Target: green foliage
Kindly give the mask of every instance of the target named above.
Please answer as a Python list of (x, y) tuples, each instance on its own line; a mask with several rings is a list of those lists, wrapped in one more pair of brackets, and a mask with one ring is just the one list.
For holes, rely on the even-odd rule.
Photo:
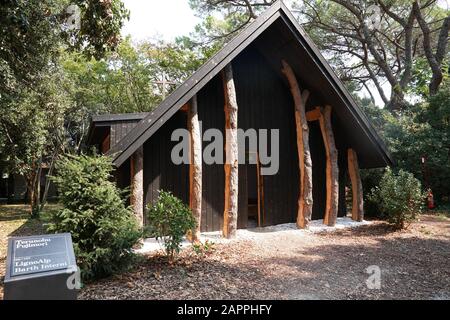
[[(170, 89), (173, 90), (197, 70), (205, 60), (203, 56), (189, 38), (185, 37), (181, 37), (176, 39), (174, 43), (168, 43), (160, 40), (153, 42), (144, 42), (139, 45), (138, 50), (139, 54), (143, 56), (149, 63), (148, 68), (152, 69), (153, 82), (161, 81), (163, 76), (165, 76), (167, 80), (173, 83)], [(161, 91), (161, 86), (158, 86), (158, 91)]]
[(67, 98), (61, 91), (61, 87), (64, 82), (64, 77), (60, 69), (56, 66), (49, 66), (49, 73), (46, 73), (33, 89), (19, 88), (13, 98), (0, 99), (0, 164), (3, 170), (12, 174), (19, 174), (24, 176), (27, 185), (32, 212), (37, 214), (40, 209), (38, 201), (39, 197), (35, 192), (38, 181), (39, 169), (42, 163), (48, 164), (50, 166), (55, 155), (61, 151), (61, 145), (65, 142), (64, 125), (64, 116), (70, 104)]
[(95, 0), (69, 0), (69, 3), (77, 5), (81, 11), (81, 17), (80, 30), (69, 31), (63, 34), (66, 41), (70, 44), (69, 48), (84, 53), (88, 58), (93, 57), (97, 59), (103, 58), (109, 50), (114, 50), (120, 44), (120, 34), (124, 21), (129, 19), (129, 13), (121, 0), (105, 0), (101, 1)]
[(163, 97), (161, 82), (163, 77), (172, 85), (166, 85), (165, 92), (166, 96), (180, 84), (200, 66), (201, 61), (196, 53), (186, 48), (184, 44), (157, 42), (143, 42), (136, 46), (132, 44), (130, 38), (125, 38), (114, 53), (108, 53), (103, 60), (88, 59), (81, 53), (63, 54), (60, 60), (68, 82), (64, 89), (67, 94), (72, 101), (72, 110), (66, 114), (66, 122), (70, 123), (72, 140), (78, 140), (86, 136), (91, 116), (96, 114), (142, 112), (148, 112), (152, 110), (161, 102)]
[(185, 205), (182, 201), (174, 196), (170, 192), (166, 192), (161, 190), (156, 204), (148, 208), (147, 215), (149, 223), (147, 229), (147, 234), (152, 237), (156, 237), (157, 240), (162, 239), (168, 256), (172, 260), (176, 254), (180, 252), (183, 238), (188, 232), (196, 227), (196, 222), (189, 207)]
[(103, 60), (88, 59), (81, 53), (64, 54), (59, 60), (69, 82), (66, 91), (73, 102), (73, 112), (69, 115), (73, 130), (81, 137), (85, 136), (91, 115), (110, 113), (122, 113), (151, 111), (160, 101), (159, 97), (154, 93), (150, 83), (152, 79), (153, 69), (149, 67), (146, 58), (131, 45), (130, 39), (127, 38), (122, 42), (114, 53), (109, 53)]
[(413, 221), (422, 209), (425, 197), (421, 189), (421, 184), (411, 173), (401, 170), (396, 174), (389, 168), (387, 168), (380, 182), (379, 186), (372, 189), (369, 201), (377, 203), (382, 213), (387, 219), (392, 224), (397, 228), (401, 229), (405, 227), (405, 223)]
[[(41, 164), (51, 165), (61, 152), (71, 150), (78, 151), (81, 145), (79, 128), (87, 129), (88, 114), (76, 102), (74, 84), (60, 66), (60, 57), (63, 49), (78, 50), (81, 56), (103, 58), (109, 50), (114, 50), (119, 42), (121, 25), (128, 14), (120, 0), (4, 0), (0, 5), (0, 164), (5, 171), (24, 175), (27, 185), (32, 212), (38, 212), (40, 208), (39, 201)], [(80, 22), (81, 30), (64, 31), (63, 24), (68, 17), (66, 9), (70, 4), (77, 4), (81, 10)], [(77, 122), (77, 117), (84, 119)]]
[[(124, 20), (128, 18), (128, 13), (123, 4), (120, 0), (99, 1), (95, 0), (3, 0), (0, 5), (0, 67), (0, 98), (12, 95), (16, 90), (18, 86), (32, 87), (38, 83), (49, 64), (56, 60), (61, 46), (81, 52), (89, 57), (93, 56), (97, 58), (103, 57), (107, 51), (116, 48), (120, 39), (120, 31)], [(77, 4), (81, 10), (80, 23), (81, 30), (63, 31), (62, 25), (67, 17), (65, 10), (71, 4)]]
[[(394, 115), (384, 109), (378, 108), (372, 105), (363, 105), (363, 109), (370, 120), (385, 141), (396, 163), (396, 167), (412, 173), (419, 180), (426, 189), (431, 188), (437, 204), (449, 202), (450, 189), (450, 86), (446, 85), (442, 87), (438, 94), (430, 98), (424, 103), (419, 103), (412, 107), (409, 111)], [(379, 170), (366, 170), (362, 175), (364, 190), (368, 191), (379, 183), (381, 175)], [(422, 158), (426, 160), (422, 165)]]
[(194, 32), (190, 33), (189, 38), (193, 48), (197, 50), (204, 59), (209, 58), (219, 50), (249, 23), (272, 4), (276, 0), (271, 0), (262, 2), (257, 0), (239, 1), (220, 1), (220, 2), (208, 0), (189, 0), (189, 5), (197, 14), (203, 20), (195, 28)]
[(208, 254), (213, 252), (215, 249), (215, 243), (208, 240), (207, 239), (204, 243), (200, 242), (196, 242), (192, 244), (192, 249), (196, 255), (202, 257)]
[(67, 232), (71, 233), (78, 264), (82, 271), (82, 278), (89, 279), (103, 277), (114, 273), (129, 265), (133, 257), (131, 249), (141, 237), (141, 233), (130, 209), (126, 207), (120, 191), (111, 180), (112, 165), (109, 158), (101, 156), (67, 156), (58, 161), (56, 168), (58, 173), (53, 179), (58, 189), (63, 209), (52, 214), (52, 221), (49, 225), (48, 231), (56, 233)]
[(52, 16), (62, 9), (57, 0), (3, 0), (0, 5), (0, 99), (11, 96), (16, 90), (18, 85), (23, 85), (31, 86), (39, 82), (42, 70), (46, 68), (50, 60), (56, 55), (56, 51), (59, 38), (56, 32), (58, 24)]

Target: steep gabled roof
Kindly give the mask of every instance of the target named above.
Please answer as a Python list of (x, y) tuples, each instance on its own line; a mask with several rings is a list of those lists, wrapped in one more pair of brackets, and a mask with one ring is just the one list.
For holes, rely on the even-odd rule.
[(261, 36), (270, 27), (281, 23), (295, 40), (295, 45), (300, 46), (321, 76), (338, 102), (345, 108), (345, 121), (348, 120), (356, 126), (363, 136), (357, 144), (363, 148), (371, 148), (376, 152), (370, 152), (369, 156), (362, 160), (366, 167), (371, 167), (391, 165), (393, 162), (384, 144), (365, 116), (307, 34), (301, 27), (291, 13), (281, 1), (278, 1), (267, 10), (235, 37), (188, 79), (181, 85), (152, 112), (147, 115), (135, 128), (108, 152), (113, 158), (113, 162), (117, 167), (123, 163), (169, 119), (240, 53)]

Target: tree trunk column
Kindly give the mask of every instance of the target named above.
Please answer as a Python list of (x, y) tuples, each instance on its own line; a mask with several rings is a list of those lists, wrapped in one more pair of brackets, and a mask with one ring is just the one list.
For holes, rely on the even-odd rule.
[(144, 225), (144, 212), (143, 181), (143, 146), (140, 146), (132, 156), (131, 159), (131, 198), (130, 200), (132, 208), (138, 222), (141, 227)]
[(356, 152), (352, 149), (348, 149), (348, 166), (352, 187), (352, 219), (356, 221), (363, 221), (364, 217), (364, 211), (363, 190), (362, 185), (359, 168), (358, 160)]
[(324, 224), (330, 226), (334, 226), (337, 220), (339, 200), (339, 179), (338, 156), (338, 152), (335, 143), (331, 120), (331, 115), (332, 107), (328, 105), (324, 109), (320, 108), (320, 115), (319, 120), (326, 152), (326, 188), (327, 192), (326, 197), (326, 206), (324, 220)]
[(202, 148), (200, 126), (198, 117), (197, 96), (195, 95), (191, 100), (188, 111), (188, 127), (190, 134), (190, 165), (189, 169), (190, 179), (190, 207), (197, 224), (196, 229), (191, 231), (191, 241), (198, 241), (200, 236), (202, 201)]
[(300, 188), (298, 200), (297, 227), (302, 228), (307, 228), (311, 219), (313, 202), (312, 187), (312, 161), (309, 144), (309, 127), (307, 121), (305, 108), (309, 95), (309, 91), (304, 89), (303, 94), (299, 87), (295, 74), (290, 66), (286, 61), (282, 60), (283, 67), (281, 71), (286, 77), (289, 83), (291, 92), (295, 103), (295, 113), (297, 140), (298, 157), (300, 176)]
[(238, 209), (238, 142), (237, 135), (238, 107), (236, 97), (235, 86), (233, 78), (233, 73), (231, 64), (228, 64), (223, 71), (223, 80), (225, 104), (224, 106), (225, 116), (225, 120), (226, 140), (225, 144), (226, 162), (224, 165), (225, 175), (225, 195), (224, 212), (223, 235), (226, 238), (232, 238), (236, 236)]

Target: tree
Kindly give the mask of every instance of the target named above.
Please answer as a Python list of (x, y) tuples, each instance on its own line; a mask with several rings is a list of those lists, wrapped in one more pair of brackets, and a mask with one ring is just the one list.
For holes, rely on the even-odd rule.
[[(136, 45), (132, 44), (130, 38), (126, 38), (120, 43), (115, 52), (109, 52), (103, 59), (87, 58), (84, 54), (77, 52), (66, 53), (61, 56), (60, 63), (67, 79), (66, 85), (63, 89), (72, 101), (71, 110), (67, 113), (65, 124), (75, 151), (77, 151), (82, 147), (85, 140), (91, 117), (98, 114), (115, 113), (148, 112), (154, 109), (163, 99), (163, 95), (171, 92), (198, 68), (202, 61), (197, 54), (181, 43), (166, 43), (162, 41), (152, 42), (143, 42)], [(166, 85), (163, 93), (162, 83), (163, 76), (170, 85)]]
[[(172, 83), (169, 92), (181, 84), (200, 67), (207, 58), (207, 54), (196, 47), (192, 40), (186, 37), (179, 37), (172, 43), (165, 42), (160, 40), (153, 42), (142, 42), (138, 47), (139, 54), (148, 62), (148, 66), (152, 71), (152, 82), (155, 83), (161, 82), (162, 78), (165, 77), (167, 81)], [(155, 89), (162, 95), (162, 88), (160, 83)]]
[[(41, 197), (40, 183), (43, 165), (47, 163), (52, 171), (54, 161), (61, 148), (64, 137), (62, 130), (64, 116), (68, 103), (64, 96), (59, 93), (60, 74), (55, 69), (50, 78), (48, 74), (34, 90), (23, 89), (15, 95), (17, 99), (3, 100), (1, 104), (2, 109), (0, 113), (0, 138), (1, 158), (2, 162), (7, 164), (11, 172), (23, 175), (26, 182), (31, 209), (31, 213), (35, 215), (42, 209), (45, 202), (45, 197), (42, 205), (40, 201)], [(47, 195), (48, 182), (43, 193)]]
[[(377, 0), (373, 2), (368, 2), (333, 0), (327, 5), (320, 1), (305, 1), (305, 7), (302, 11), (307, 18), (306, 30), (312, 30), (316, 37), (320, 38), (321, 47), (325, 52), (333, 54), (340, 67), (340, 77), (345, 80), (356, 80), (369, 91), (367, 84), (371, 82), (377, 89), (379, 94), (390, 110), (398, 110), (405, 109), (408, 105), (405, 95), (412, 81), (412, 73), (416, 58), (423, 56), (426, 47), (436, 47), (439, 59), (436, 63), (436, 68), (442, 70), (442, 61), (441, 57), (445, 56), (450, 18), (446, 12), (438, 7), (436, 1), (428, 1), (421, 6), (416, 0), (412, 5), (410, 1), (393, 1)], [(429, 30), (428, 34), (417, 29), (416, 19), (420, 21), (420, 17), (424, 17), (421, 24), (429, 25), (433, 32)], [(391, 88), (391, 97), (387, 97), (382, 86), (383, 80), (387, 81)], [(370, 12), (370, 8), (379, 8), (379, 16)], [(373, 25), (371, 19), (378, 19), (378, 24)], [(436, 82), (434, 74), (431, 83)], [(423, 47), (419, 46), (423, 37)], [(436, 92), (430, 90), (431, 95)]]
[(27, 185), (32, 214), (37, 214), (43, 207), (40, 203), (40, 179), (43, 164), (49, 164), (51, 171), (54, 161), (60, 152), (71, 142), (64, 129), (71, 104), (67, 96), (67, 79), (59, 66), (59, 57), (64, 49), (81, 52), (84, 56), (100, 58), (108, 51), (116, 48), (119, 41), (120, 28), (128, 14), (120, 0), (78, 0), (74, 2), (80, 7), (80, 28), (72, 30), (61, 28), (67, 16), (65, 9), (71, 2), (67, 0), (5, 0), (0, 5), (0, 153), (0, 162), (7, 165), (11, 172), (24, 175)]
[(56, 53), (58, 38), (55, 32), (57, 25), (56, 21), (50, 17), (51, 13), (59, 10), (61, 8), (56, 8), (56, 3), (52, 1), (41, 1), (37, 0), (23, 1), (5, 0), (0, 5), (0, 50), (0, 100), (11, 98), (17, 87), (22, 84), (31, 87), (40, 80), (40, 71), (43, 70), (51, 59)]
[[(450, 103), (450, 90), (447, 84), (435, 95), (431, 97), (425, 102), (414, 105), (407, 111), (394, 115), (369, 103), (362, 103), (363, 110), (386, 142), (391, 153), (396, 162), (395, 170), (403, 169), (412, 173), (426, 189), (430, 188), (433, 192), (437, 203), (447, 203), (450, 199), (450, 168), (448, 164), (450, 160)], [(381, 172), (377, 170), (370, 170), (363, 173), (364, 190), (369, 190), (378, 185), (381, 178)]]
[(413, 10), (423, 34), (423, 46), (424, 52), (430, 66), (432, 73), (432, 78), (429, 87), (429, 92), (431, 96), (437, 94), (439, 87), (444, 78), (442, 68), (443, 61), (446, 56), (446, 49), (448, 40), (448, 36), (450, 28), (450, 15), (448, 15), (443, 20), (442, 26), (440, 30), (435, 51), (433, 49), (432, 37), (435, 30), (432, 30), (429, 23), (421, 10), (422, 8), (419, 1), (414, 1), (413, 6)]
[[(386, 0), (363, 1), (359, 0), (306, 0), (304, 1), (294, 1), (292, 6), (309, 34), (336, 68), (341, 79), (358, 83), (361, 89), (366, 89), (373, 98), (370, 86), (374, 86), (385, 104), (391, 110), (401, 110), (406, 108), (409, 104), (405, 95), (413, 81), (412, 73), (416, 59), (425, 55), (433, 76), (429, 80), (429, 93), (432, 95), (436, 93), (442, 81), (450, 26), (450, 17), (446, 11), (439, 7), (436, 0), (429, 0), (423, 3), (418, 1)], [(191, 7), (203, 17), (213, 19), (213, 14), (220, 13), (232, 28), (222, 28), (222, 34), (208, 35), (204, 30), (209, 28), (212, 32), (218, 31), (208, 25), (198, 29), (197, 34), (204, 37), (206, 42), (221, 39), (241, 29), (274, 1), (264, 0), (190, 0)], [(383, 85), (385, 81), (391, 86), (391, 97), (387, 96)]]
[(90, 119), (93, 115), (111, 113), (149, 112), (158, 104), (161, 99), (152, 87), (153, 70), (144, 56), (136, 49), (132, 45), (129, 39), (125, 39), (114, 52), (107, 53), (104, 59), (98, 60), (94, 58), (88, 58), (80, 52), (65, 53), (61, 57), (60, 62), (68, 82), (64, 89), (72, 102), (71, 110), (66, 117), (66, 127), (75, 151), (80, 150), (86, 137)]
[(60, 233), (66, 232), (71, 233), (78, 264), (82, 272), (82, 278), (89, 279), (107, 276), (121, 270), (130, 264), (133, 254), (132, 249), (137, 243), (142, 235), (132, 211), (126, 205), (121, 191), (111, 180), (112, 167), (111, 159), (101, 156), (64, 156), (57, 163), (57, 175), (53, 178), (60, 192), (60, 202), (63, 208), (57, 212), (52, 212), (51, 221), (48, 227), (49, 232)]
[[(59, 49), (62, 44), (70, 49), (80, 51), (89, 56), (101, 57), (108, 51), (117, 47), (120, 37), (120, 30), (124, 19), (128, 18), (128, 13), (120, 0), (77, 0), (73, 1), (65, 0), (5, 0), (0, 5), (0, 67), (0, 99), (11, 95), (20, 84), (31, 87), (37, 84), (42, 77), (42, 73), (47, 67), (49, 62), (55, 60), (59, 53)], [(77, 4), (80, 9), (80, 29), (76, 29), (63, 31), (62, 26), (67, 16), (65, 9), (72, 3)]]
[(121, 41), (120, 32), (124, 22), (129, 18), (129, 13), (121, 0), (64, 0), (67, 6), (70, 4), (75, 4), (80, 8), (81, 18), (79, 29), (66, 30), (63, 34), (64, 38), (69, 44), (68, 48), (83, 53), (88, 57), (92, 57), (99, 59), (105, 56), (108, 52), (117, 48)]

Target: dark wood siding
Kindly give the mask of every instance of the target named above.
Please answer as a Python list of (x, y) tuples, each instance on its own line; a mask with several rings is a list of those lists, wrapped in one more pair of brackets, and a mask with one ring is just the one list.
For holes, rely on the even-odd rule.
[(189, 200), (189, 169), (188, 165), (175, 165), (171, 160), (171, 154), (172, 148), (179, 142), (171, 142), (171, 136), (173, 131), (178, 128), (186, 128), (186, 115), (182, 112), (178, 112), (158, 130), (156, 134), (144, 144), (144, 198), (146, 204), (152, 204), (156, 202), (159, 190), (170, 191), (177, 197), (187, 204)]
[[(220, 164), (216, 164), (208, 165), (203, 162), (202, 170), (203, 174), (202, 189), (203, 196), (202, 207), (202, 218), (201, 225), (203, 231), (212, 231), (221, 230), (223, 226), (224, 196), (224, 167)], [(224, 101), (222, 81), (220, 77), (215, 77), (198, 95), (198, 112), (201, 125), (202, 133), (211, 128), (217, 129), (224, 133), (225, 118), (224, 111)], [(202, 143), (204, 148), (207, 143)]]
[(263, 221), (264, 225), (270, 225), (295, 221), (297, 211), (298, 177), (298, 163), (297, 159), (294, 108), (290, 92), (288, 88), (280, 77), (268, 64), (265, 59), (252, 47), (240, 54), (233, 64), (239, 110), (238, 126), (245, 130), (250, 128), (259, 129), (268, 129), (268, 154), (272, 155), (270, 136), (270, 129), (279, 129), (279, 169), (277, 175), (263, 176), (264, 184), (264, 214)]
[(325, 148), (321, 131), (319, 121), (309, 122), (310, 132), (310, 146), (313, 169), (313, 210), (312, 219), (314, 220), (323, 219), (325, 211), (326, 201), (326, 165)]
[(110, 148), (111, 148), (116, 144), (124, 137), (137, 125), (139, 121), (137, 120), (130, 120), (126, 121), (119, 121), (112, 124), (111, 127), (110, 137), (111, 139), (110, 144)]

